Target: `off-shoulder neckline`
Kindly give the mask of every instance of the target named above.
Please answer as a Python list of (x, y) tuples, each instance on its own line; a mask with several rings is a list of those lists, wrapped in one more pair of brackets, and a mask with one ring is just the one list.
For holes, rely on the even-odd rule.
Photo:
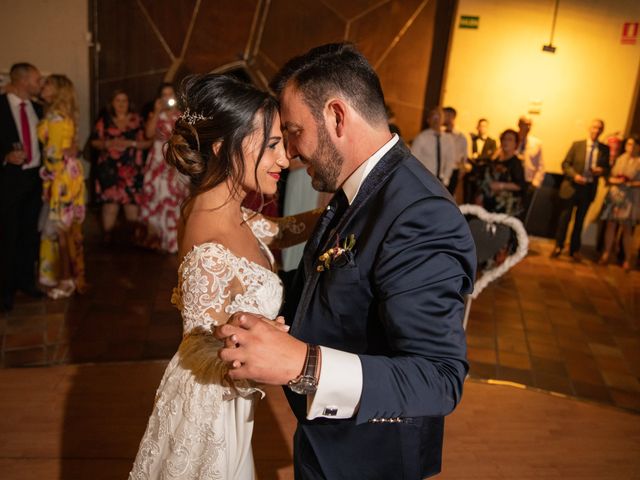
[(208, 241), (193, 246), (189, 252), (187, 252), (182, 260), (179, 268), (181, 268), (183, 265), (191, 256), (194, 252), (203, 248), (204, 247), (213, 245), (220, 247), (237, 259), (245, 262), (248, 264), (256, 266), (261, 269), (272, 274), (277, 276), (277, 273), (271, 269), (264, 266), (257, 262), (248, 259), (235, 253), (229, 248), (223, 244), (218, 242), (212, 241)]

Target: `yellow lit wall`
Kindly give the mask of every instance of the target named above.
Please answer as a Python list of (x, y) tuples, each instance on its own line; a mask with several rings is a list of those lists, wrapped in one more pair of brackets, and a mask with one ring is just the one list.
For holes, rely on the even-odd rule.
[(75, 84), (80, 109), (79, 138), (81, 147), (88, 136), (91, 120), (89, 116), (89, 100), (90, 92), (88, 40), (87, 42), (88, 22), (88, 2), (84, 0), (0, 0), (0, 10), (3, 21), (0, 30), (0, 71), (8, 72), (12, 64), (18, 62), (29, 62), (38, 67), (43, 74), (56, 73), (66, 74)]
[[(549, 41), (554, 5), (554, 0), (460, 0), (453, 35), (442, 105), (453, 105), (458, 111), (457, 127), (467, 133), (474, 130), (478, 117), (489, 118), (492, 137), (497, 137), (502, 130), (516, 127), (518, 117), (534, 108), (541, 112), (533, 115), (533, 134), (542, 140), (547, 171), (560, 172), (562, 161), (572, 141), (585, 138), (588, 125), (594, 117), (602, 117), (606, 124), (605, 135), (618, 131), (624, 132), (628, 124), (636, 87), (640, 61), (640, 38), (636, 45), (621, 45), (622, 26), (624, 22), (640, 21), (640, 0), (560, 0), (554, 42), (557, 47), (556, 54), (544, 53), (541, 47)], [(478, 30), (458, 28), (460, 15), (480, 16)]]

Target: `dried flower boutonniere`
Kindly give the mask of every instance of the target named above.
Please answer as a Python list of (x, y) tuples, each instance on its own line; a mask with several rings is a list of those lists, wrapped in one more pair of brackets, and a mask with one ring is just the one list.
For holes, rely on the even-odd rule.
[(329, 270), (331, 266), (342, 267), (348, 264), (353, 257), (353, 249), (356, 242), (355, 235), (351, 233), (340, 247), (340, 239), (338, 235), (335, 246), (329, 249), (321, 255), (319, 257), (320, 264), (317, 267), (317, 271), (321, 272), (325, 270)]

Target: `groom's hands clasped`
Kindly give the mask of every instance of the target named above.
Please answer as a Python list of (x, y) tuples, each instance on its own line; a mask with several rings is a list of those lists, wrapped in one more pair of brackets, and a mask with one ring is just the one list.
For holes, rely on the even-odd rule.
[(261, 317), (246, 313), (238, 313), (233, 315), (227, 324), (217, 327), (214, 333), (215, 337), (224, 342), (224, 347), (219, 352), (219, 357), (230, 366), (228, 374), (231, 379), (250, 379), (259, 383), (275, 385), (285, 385), (301, 373), (305, 360), (307, 349), (307, 344), (291, 336), (276, 322), (270, 322)]

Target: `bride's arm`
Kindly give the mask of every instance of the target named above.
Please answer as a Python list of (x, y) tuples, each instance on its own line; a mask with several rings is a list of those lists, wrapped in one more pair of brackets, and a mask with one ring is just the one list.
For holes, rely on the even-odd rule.
[(314, 229), (316, 222), (324, 210), (322, 207), (312, 210), (294, 215), (282, 217), (270, 217), (258, 214), (252, 222), (264, 222), (258, 229), (261, 233), (261, 240), (271, 248), (278, 249), (286, 248), (307, 241)]

